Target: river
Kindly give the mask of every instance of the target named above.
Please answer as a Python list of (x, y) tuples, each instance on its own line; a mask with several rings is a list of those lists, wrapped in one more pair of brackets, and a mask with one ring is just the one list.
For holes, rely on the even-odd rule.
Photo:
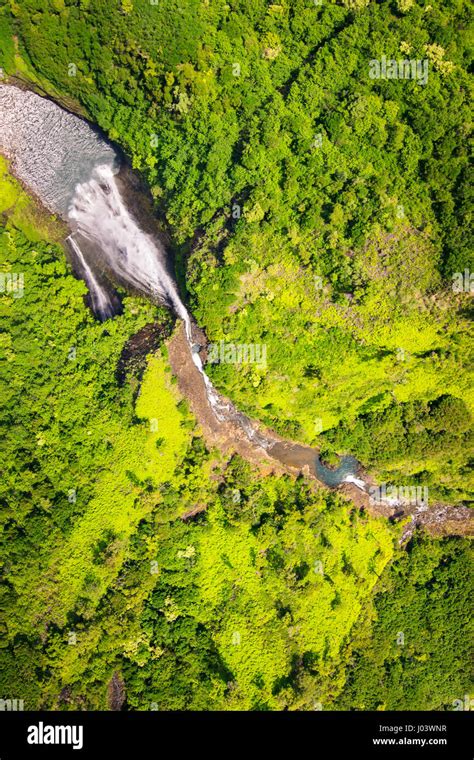
[(339, 467), (334, 470), (323, 465), (316, 450), (290, 441), (284, 441), (243, 414), (216, 390), (205, 372), (200, 354), (200, 345), (195, 341), (193, 321), (181, 298), (166, 251), (158, 236), (146, 231), (127, 203), (125, 164), (118, 152), (93, 125), (34, 92), (3, 82), (0, 86), (0, 152), (9, 159), (14, 174), (47, 208), (66, 222), (71, 232), (65, 240), (77, 272), (83, 277), (90, 292), (90, 303), (97, 317), (102, 320), (111, 319), (117, 312), (119, 303), (113, 289), (116, 283), (170, 308), (183, 323), (190, 357), (198, 373), (210, 407), (219, 424), (232, 423), (251, 446), (293, 471), (303, 471), (332, 489), (347, 483), (367, 496), (370, 483), (362, 477), (360, 463), (352, 456), (341, 456)]

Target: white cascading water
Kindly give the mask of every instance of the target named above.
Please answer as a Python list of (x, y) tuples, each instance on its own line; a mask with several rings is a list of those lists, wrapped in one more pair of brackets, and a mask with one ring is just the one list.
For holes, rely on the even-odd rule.
[(115, 312), (114, 306), (107, 292), (100, 285), (90, 266), (87, 263), (79, 246), (71, 234), (66, 240), (71, 246), (74, 252), (76, 258), (83, 271), (84, 278), (88, 287), (94, 312), (99, 315), (103, 319), (111, 318)]
[(175, 286), (162, 261), (164, 255), (153, 238), (141, 230), (127, 209), (120, 195), (112, 167), (105, 165), (98, 165), (94, 170), (90, 179), (86, 182), (78, 184), (68, 210), (68, 218), (75, 233), (95, 243), (102, 254), (106, 265), (116, 274), (119, 279), (128, 283), (138, 290), (170, 306), (185, 322), (189, 322), (189, 316), (179, 297)]
[(347, 475), (342, 482), (346, 483), (350, 483), (354, 485), (361, 490), (364, 491), (366, 490), (366, 485), (365, 481), (360, 478), (358, 478), (353, 475)]
[[(232, 406), (223, 402), (204, 371), (201, 359), (193, 341), (190, 316), (180, 298), (175, 283), (166, 270), (165, 253), (157, 241), (150, 235), (141, 230), (124, 203), (117, 185), (113, 168), (105, 164), (95, 167), (92, 177), (86, 182), (78, 184), (68, 210), (68, 217), (74, 230), (69, 240), (84, 269), (93, 300), (97, 305), (97, 310), (103, 317), (108, 316), (111, 305), (107, 294), (97, 281), (87, 264), (78, 242), (73, 235), (94, 242), (103, 254), (106, 266), (123, 282), (128, 283), (157, 302), (167, 304), (184, 323), (193, 361), (203, 378), (209, 402), (217, 418), (221, 420), (233, 412)], [(255, 436), (255, 432), (252, 428), (247, 434)]]

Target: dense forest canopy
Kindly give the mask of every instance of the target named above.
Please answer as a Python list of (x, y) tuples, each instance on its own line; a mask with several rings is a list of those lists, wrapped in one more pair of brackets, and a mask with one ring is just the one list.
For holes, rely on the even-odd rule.
[[(470, 128), (468, 62), (469, 3), (463, 2), (313, 2), (298, 0), (289, 3), (202, 1), (67, 2), (12, 2), (2, 21), (6, 38), (12, 29), (18, 34), (18, 57), (9, 45), (4, 53), (6, 66), (32, 66), (40, 81), (80, 103), (85, 112), (125, 149), (149, 183), (158, 210), (172, 230), (182, 284), (194, 313), (211, 340), (267, 346), (267, 366), (221, 364), (212, 368), (213, 379), (241, 407), (285, 435), (334, 450), (342, 445), (386, 477), (425, 478), (436, 497), (460, 501), (468, 496), (465, 432), (432, 446), (411, 445), (404, 421), (411, 405), (421, 403), (426, 414), (443, 394), (453, 398), (467, 418), (474, 408), (468, 373), (472, 355), (466, 311), (470, 294), (453, 288), (454, 279), (471, 266), (468, 137)], [(368, 452), (358, 431), (368, 440), (373, 416), (390, 419), (398, 448), (388, 468), (380, 445)], [(372, 77), (371, 60), (426, 62), (427, 74), (409, 78)]]
[[(377, 480), (427, 486), (432, 500), (468, 505), (473, 493), (469, 459), (472, 436), (471, 270), (468, 39), (471, 11), (466, 0), (320, 0), (289, 0), (275, 4), (258, 0), (11, 0), (0, 5), (0, 64), (5, 74), (27, 82), (95, 122), (125, 153), (149, 186), (158, 216), (169, 231), (181, 294), (211, 342), (266, 346), (265, 364), (209, 363), (211, 380), (244, 411), (290, 439), (319, 446), (326, 457), (351, 452)], [(468, 540), (415, 537), (405, 550), (398, 547), (399, 529), (358, 510), (339, 494), (318, 490), (303, 478), (264, 476), (241, 459), (209, 451), (169, 369), (166, 342), (174, 323), (167, 311), (123, 292), (123, 313), (100, 325), (85, 303), (86, 286), (73, 277), (61, 246), (64, 229), (24, 194), (2, 158), (0, 270), (24, 275), (24, 293), (1, 291), (2, 460), (0, 494), (3, 527), (1, 697), (24, 697), (26, 708), (79, 709), (449, 709), (469, 691), (467, 598), (471, 587)], [(130, 338), (154, 322), (158, 337), (136, 364), (124, 362)]]

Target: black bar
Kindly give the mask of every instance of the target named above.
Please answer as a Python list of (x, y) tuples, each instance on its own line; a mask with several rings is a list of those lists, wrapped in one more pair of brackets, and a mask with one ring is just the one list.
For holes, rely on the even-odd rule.
[[(94, 758), (157, 758), (170, 756), (196, 758), (198, 754), (225, 756), (241, 752), (244, 760), (259, 750), (266, 759), (271, 751), (288, 753), (291, 760), (297, 755), (332, 760), (341, 757), (398, 757), (472, 759), (473, 755), (470, 743), (472, 714), (466, 711), (452, 712), (244, 712), (172, 712), (102, 712), (0, 712), (0, 760), (18, 760), (23, 757)], [(71, 743), (47, 744), (50, 738)], [(28, 736), (31, 741), (43, 739), (43, 744), (28, 743)], [(67, 727), (57, 733), (55, 726)]]

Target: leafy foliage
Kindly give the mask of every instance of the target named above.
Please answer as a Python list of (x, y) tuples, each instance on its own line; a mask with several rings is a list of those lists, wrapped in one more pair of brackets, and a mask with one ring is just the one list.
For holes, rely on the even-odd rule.
[[(172, 233), (179, 280), (191, 308), (211, 340), (267, 346), (267, 365), (209, 365), (213, 381), (243, 409), (284, 435), (323, 447), (328, 461), (338, 452), (354, 453), (376, 476), (422, 482), (437, 497), (465, 503), (471, 496), (467, 457), (473, 401), (469, 372), (471, 350), (466, 292), (453, 293), (452, 277), (471, 267), (468, 80), (470, 10), (465, 0), (352, 0), (269, 4), (263, 0), (162, 0), (156, 5), (146, 0), (11, 0), (0, 9), (0, 65), (86, 114), (121, 145), (148, 182), (159, 213)], [(393, 529), (355, 510), (338, 495), (313, 491), (303, 479), (263, 477), (243, 462), (207, 450), (170, 373), (164, 347), (149, 359), (144, 375), (122, 365), (131, 337), (157, 320), (163, 336), (172, 328), (165, 311), (125, 296), (123, 314), (102, 325), (95, 323), (84, 304), (85, 286), (72, 277), (58, 242), (63, 234), (57, 222), (38, 212), (1, 164), (1, 273), (22, 272), (25, 294), (0, 293), (2, 365), (2, 475), (0, 489), (4, 529), (2, 696), (25, 698), (26, 708), (106, 708), (108, 683), (122, 673), (128, 709), (333, 709), (447, 709), (470, 688), (461, 668), (467, 660), (467, 544), (463, 541), (416, 541), (405, 555), (394, 547)], [(369, 61), (383, 57), (429, 60), (428, 82), (369, 78)], [(407, 636), (403, 649), (394, 638), (400, 630)]]
[(465, 665), (472, 657), (473, 624), (464, 616), (464, 609), (472, 582), (472, 559), (467, 542), (450, 539), (441, 541), (415, 541), (408, 552), (395, 561), (382, 580), (382, 588), (375, 597), (375, 621), (369, 634), (362, 626), (356, 636), (356, 642), (346, 688), (336, 704), (339, 709), (357, 709), (416, 710), (423, 704), (427, 710), (456, 710), (456, 699), (463, 703), (472, 688), (472, 679)]
[[(452, 277), (470, 267), (468, 130), (469, 118), (467, 70), (469, 9), (466, 2), (325, 2), (317, 6), (302, 0), (280, 4), (186, 0), (164, 0), (155, 6), (144, 0), (124, 3), (31, 1), (10, 5), (23, 56), (51, 86), (79, 101), (95, 121), (120, 143), (147, 178), (159, 210), (173, 231), (182, 285), (188, 289), (189, 303), (211, 340), (267, 345), (268, 367), (216, 365), (210, 368), (214, 381), (244, 409), (286, 435), (330, 448), (335, 436), (324, 434), (341, 424), (356, 427), (368, 408), (416, 402), (430, 405), (445, 394), (464, 401), (471, 415), (474, 407), (468, 372), (470, 352), (465, 294), (452, 293)], [(380, 57), (427, 61), (429, 80), (370, 78), (369, 62)], [(448, 474), (432, 452), (433, 480), (444, 480), (436, 496), (458, 500), (468, 497), (464, 482), (465, 458), (459, 448)], [(411, 451), (400, 449), (396, 477), (408, 474)], [(363, 459), (365, 452), (356, 433), (351, 440), (352, 452)], [(409, 474), (417, 478), (427, 465), (418, 461)], [(373, 452), (373, 468), (383, 468), (384, 461)]]

